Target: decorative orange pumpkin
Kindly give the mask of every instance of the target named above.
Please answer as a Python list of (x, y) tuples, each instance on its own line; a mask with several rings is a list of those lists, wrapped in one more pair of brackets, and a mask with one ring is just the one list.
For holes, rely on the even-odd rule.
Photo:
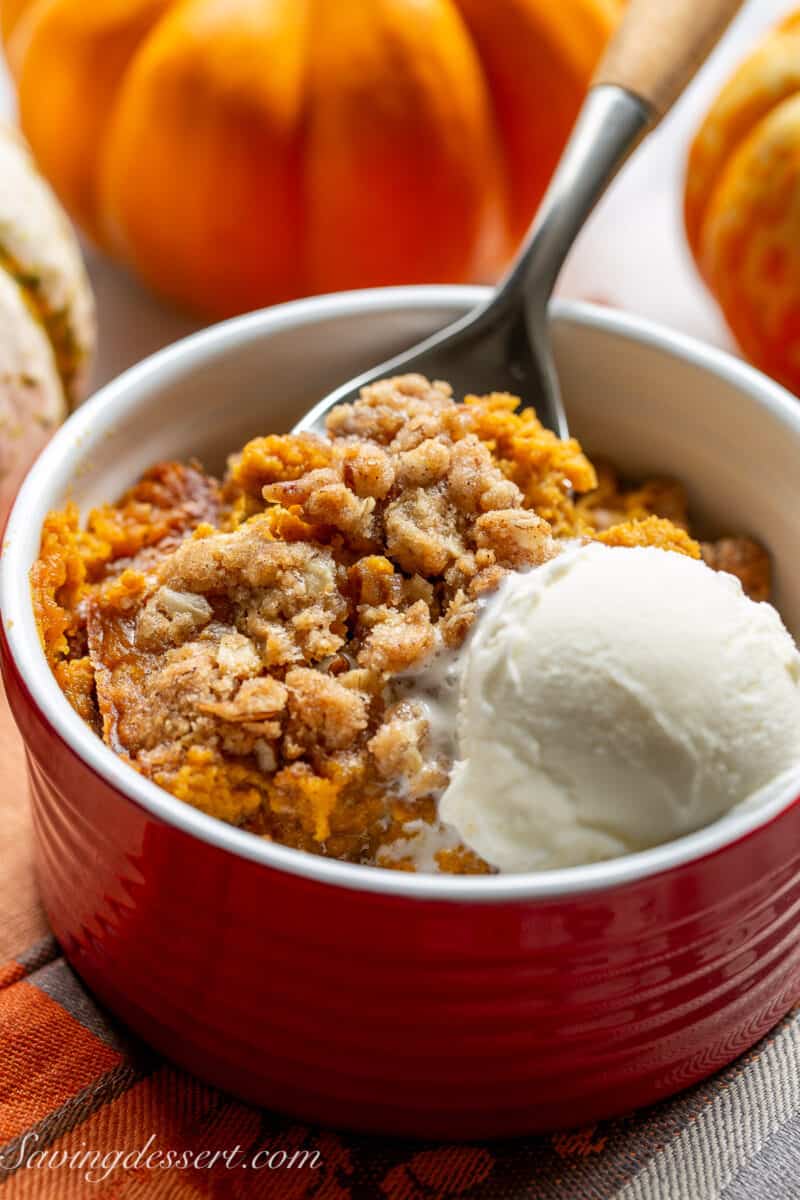
[(102, 246), (128, 262), (159, 291), (194, 309), (223, 316), (301, 294), (390, 283), (462, 280), (492, 271), (507, 257), (535, 210), (575, 116), (590, 75), (620, 12), (621, 0), (3, 0), (4, 36), (17, 81), (22, 125), (41, 166), (75, 219)]
[(685, 200), (686, 227), (694, 256), (742, 349), (755, 364), (800, 394), (800, 11), (783, 21), (739, 68), (717, 98), (693, 144), (688, 165)]

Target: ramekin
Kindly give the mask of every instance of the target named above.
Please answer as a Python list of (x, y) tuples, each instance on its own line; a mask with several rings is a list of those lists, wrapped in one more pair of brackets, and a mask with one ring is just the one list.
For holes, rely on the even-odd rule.
[[(679, 841), (616, 861), (549, 873), (469, 879), (396, 873), (330, 861), (264, 842), (181, 803), (127, 767), (82, 724), (52, 679), (37, 639), (27, 579), (45, 513), (71, 497), (84, 509), (118, 494), (158, 458), (197, 456), (214, 468), (250, 435), (287, 428), (325, 390), (466, 310), (483, 295), (479, 288), (395, 288), (304, 300), (231, 321), (183, 341), (134, 368), (94, 397), (56, 435), (27, 478), (10, 517), (0, 564), (1, 647), (6, 689), (27, 749), (41, 892), (52, 926), (70, 961), (101, 1001), (158, 1050), (199, 1076), (246, 1099), (327, 1124), (395, 1134), (453, 1138), (516, 1134), (585, 1122), (647, 1104), (703, 1078), (747, 1049), (786, 1012), (800, 991), (800, 776), (785, 780), (768, 799)], [(609, 456), (629, 472), (674, 474), (686, 481), (700, 526), (716, 532), (749, 531), (770, 545), (776, 564), (776, 601), (796, 637), (800, 631), (800, 569), (795, 524), (800, 498), (800, 413), (792, 396), (737, 360), (639, 320), (588, 305), (555, 307), (552, 330), (572, 426), (591, 453)]]

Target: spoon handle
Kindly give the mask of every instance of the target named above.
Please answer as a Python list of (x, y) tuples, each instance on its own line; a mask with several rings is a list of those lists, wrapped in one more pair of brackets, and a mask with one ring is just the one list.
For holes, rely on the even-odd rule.
[(631, 0), (620, 26), (597, 71), (594, 83), (619, 85), (637, 96), (652, 110), (654, 123), (666, 113), (697, 71), (741, 6), (743, 0)]
[(629, 0), (627, 12), (602, 61), (559, 165), (521, 249), (489, 307), (490, 313), (506, 311), (524, 295), (529, 305), (547, 301), (572, 243), (602, 194), (642, 138), (649, 133), (684, 89), (742, 4), (742, 0)]
[(575, 127), (523, 245), (490, 302), (472, 323), (478, 332), (522, 309), (525, 313), (529, 344), (539, 373), (539, 402), (550, 426), (565, 437), (567, 424), (549, 343), (546, 307), (566, 258), (585, 221), (627, 158), (673, 103), (710, 52), (743, 0), (629, 0), (626, 16), (613, 39), (586, 98)]

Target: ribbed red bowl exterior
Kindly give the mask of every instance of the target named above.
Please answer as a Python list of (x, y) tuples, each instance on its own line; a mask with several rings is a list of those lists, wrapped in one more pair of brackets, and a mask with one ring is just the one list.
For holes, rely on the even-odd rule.
[(625, 886), (558, 900), (477, 903), (419, 900), (330, 886), (239, 858), (157, 819), (96, 775), (47, 725), (2, 645), (8, 694), (27, 746), (41, 890), (50, 921), (69, 959), (101, 1000), (153, 1046), (198, 1075), (252, 1101), (328, 1124), (395, 1133), (450, 1138), (502, 1135), (574, 1125), (644, 1105), (699, 1080), (747, 1049), (786, 1012), (800, 992), (800, 801), (760, 829), (711, 856)]

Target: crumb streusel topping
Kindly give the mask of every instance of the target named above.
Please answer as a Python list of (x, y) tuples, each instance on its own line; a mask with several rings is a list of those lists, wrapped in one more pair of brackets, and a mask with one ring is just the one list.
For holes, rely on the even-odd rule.
[(57, 679), (78, 713), (131, 765), (177, 797), (219, 818), (293, 847), (346, 860), (398, 868), (477, 873), (490, 869), (438, 822), (437, 803), (452, 766), (430, 736), (424, 705), (398, 684), (438, 654), (459, 648), (476, 618), (481, 597), (494, 590), (507, 571), (532, 569), (557, 553), (562, 538), (585, 537), (616, 545), (652, 545), (697, 557), (740, 576), (749, 595), (762, 600), (769, 593), (769, 562), (760, 546), (739, 537), (700, 547), (689, 535), (685, 493), (675, 481), (654, 480), (637, 489), (622, 489), (610, 467), (594, 468), (575, 441), (561, 442), (512, 396), (497, 394), (455, 402), (448, 385), (409, 375), (367, 386), (358, 402), (335, 409), (328, 418), (328, 436), (274, 435), (257, 438), (231, 459), (224, 481), (209, 478), (197, 465), (160, 464), (115, 504), (93, 511), (82, 529), (74, 506), (48, 516), (31, 582), (42, 640)]

